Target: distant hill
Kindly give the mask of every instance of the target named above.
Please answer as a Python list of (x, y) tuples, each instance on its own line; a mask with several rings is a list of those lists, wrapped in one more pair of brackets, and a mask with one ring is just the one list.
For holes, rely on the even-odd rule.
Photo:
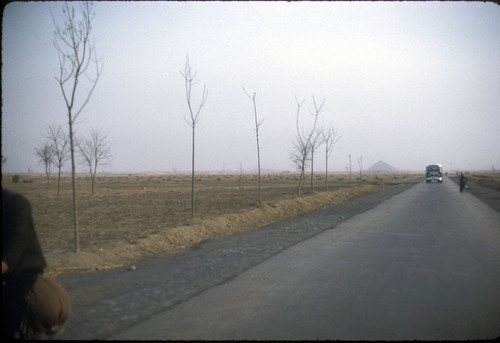
[(368, 171), (375, 172), (397, 172), (398, 170), (392, 166), (382, 161), (378, 161), (368, 169)]

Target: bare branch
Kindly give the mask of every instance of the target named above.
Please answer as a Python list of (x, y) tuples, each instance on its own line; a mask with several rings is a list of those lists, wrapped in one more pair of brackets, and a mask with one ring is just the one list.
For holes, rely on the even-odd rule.
[(339, 141), (342, 136), (339, 136), (337, 131), (335, 128), (331, 127), (327, 129), (324, 129), (321, 131), (322, 137), (323, 142), (325, 143), (327, 156), (328, 155), (330, 155), (332, 147)]
[[(96, 57), (94, 44), (90, 44), (89, 40), (92, 28), (91, 23), (94, 17), (93, 6), (93, 2), (84, 2), (80, 8), (80, 18), (77, 18), (74, 7), (69, 5), (66, 1), (63, 6), (63, 27), (58, 25), (54, 16), (52, 15), (55, 28), (53, 44), (59, 54), (59, 60), (60, 64), (59, 73), (55, 77), (58, 82), (66, 104), (71, 115), (71, 119), (73, 123), (88, 103), (102, 71), (102, 63)], [(78, 109), (73, 111), (75, 106), (77, 87), (83, 75), (90, 83), (90, 89), (87, 93)], [(95, 61), (95, 77), (90, 76), (88, 73), (91, 61)]]

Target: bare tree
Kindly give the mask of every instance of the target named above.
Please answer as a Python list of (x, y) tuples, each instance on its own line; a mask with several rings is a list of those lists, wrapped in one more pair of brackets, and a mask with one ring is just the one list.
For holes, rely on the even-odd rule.
[(359, 156), (357, 160), (359, 168), (360, 176), (360, 180), (362, 179), (363, 165), (363, 156)]
[(199, 115), (204, 105), (205, 105), (208, 93), (205, 86), (204, 86), (201, 100), (197, 110), (193, 109), (191, 97), (192, 89), (196, 75), (196, 72), (193, 73), (189, 62), (189, 56), (186, 56), (186, 60), (184, 72), (180, 71), (183, 77), (185, 82), (185, 87), (186, 97), (189, 113), (189, 118), (184, 118), (192, 130), (192, 181), (191, 204), (191, 210), (192, 218), (194, 218), (195, 208), (194, 196), (195, 182), (195, 129), (199, 119)]
[[(76, 199), (75, 170), (75, 150), (73, 126), (76, 120), (88, 103), (97, 83), (102, 70), (102, 63), (97, 58), (94, 42), (91, 41), (92, 23), (94, 17), (93, 2), (84, 2), (80, 4), (80, 9), (77, 13), (74, 6), (70, 6), (67, 1), (63, 6), (62, 14), (63, 20), (62, 26), (58, 25), (53, 16), (53, 20), (55, 28), (54, 35), (54, 44), (59, 56), (59, 71), (55, 78), (59, 85), (67, 110), (69, 129), (69, 136), (71, 160), (73, 202), (72, 200), (73, 224), (75, 236), (75, 252), (79, 252), (79, 242)], [(80, 98), (78, 90), (87, 85), (90, 89)], [(90, 68), (92, 62), (93, 68)]]
[(106, 135), (102, 133), (102, 131), (92, 128), (90, 131), (90, 136), (77, 143), (81, 157), (81, 163), (89, 168), (91, 178), (92, 190), (93, 195), (95, 191), (95, 180), (98, 167), (108, 165), (111, 159), (111, 149), (109, 144), (108, 144)]
[(311, 155), (310, 159), (311, 163), (310, 168), (311, 166), (310, 186), (311, 192), (313, 192), (314, 186), (314, 153), (321, 144), (323, 142), (320, 140), (321, 132), (322, 134), (322, 129), (318, 130), (317, 130), (312, 134), (310, 144), (310, 155)]
[(40, 164), (44, 164), (45, 168), (45, 172), (47, 179), (47, 184), (49, 184), (50, 178), (51, 166), (53, 162), (53, 156), (51, 147), (49, 143), (45, 142), (45, 143), (39, 147), (35, 149), (35, 154), (38, 158)]
[(69, 137), (60, 125), (56, 127), (49, 125), (48, 130), (47, 138), (50, 142), (51, 147), (53, 156), (53, 163), (58, 169), (57, 195), (61, 194), (60, 193), (60, 183), (61, 171), (64, 164), (70, 157), (69, 154)]
[(301, 192), (304, 181), (305, 175), (305, 169), (307, 161), (308, 153), (308, 146), (306, 140), (303, 136), (300, 130), (299, 125), (299, 120), (300, 110), (305, 100), (304, 98), (300, 103), (295, 96), (297, 106), (296, 121), (296, 127), (297, 133), (293, 149), (290, 155), (292, 162), (300, 172), (299, 181), (298, 192), (298, 196), (301, 196)]
[(316, 131), (317, 120), (324, 104), (324, 98), (320, 106), (318, 106), (313, 95), (314, 112), (310, 112), (314, 117), (314, 123), (312, 129), (306, 134), (300, 129), (299, 122), (300, 110), (305, 100), (299, 101), (295, 96), (297, 106), (296, 125), (297, 134), (293, 149), (290, 155), (292, 161), (300, 171), (298, 192), (298, 196), (301, 196), (302, 192), (302, 188), (305, 182), (305, 170), (311, 149), (311, 140)]
[(349, 180), (349, 184), (351, 183), (352, 171), (352, 166), (351, 155), (349, 152), (348, 159), (348, 164)]
[(243, 86), (242, 87), (244, 92), (247, 96), (252, 102), (253, 103), (254, 115), (255, 123), (256, 139), (257, 149), (258, 171), (258, 198), (259, 204), (261, 201), (261, 175), (260, 154), (259, 133), (259, 129), (264, 120), (259, 120), (257, 112), (256, 103), (256, 94), (255, 92), (251, 95), (247, 92)]
[(305, 170), (307, 162), (308, 151), (307, 146), (304, 141), (297, 137), (295, 138), (293, 149), (290, 154), (290, 158), (292, 162), (295, 166), (300, 172), (299, 179), (298, 196), (301, 196), (302, 192), (302, 188), (305, 181)]
[(322, 129), (322, 138), (323, 142), (325, 145), (325, 176), (326, 190), (328, 190), (328, 162), (333, 146), (340, 140), (341, 136), (338, 136), (338, 131), (334, 128), (330, 128), (326, 129)]

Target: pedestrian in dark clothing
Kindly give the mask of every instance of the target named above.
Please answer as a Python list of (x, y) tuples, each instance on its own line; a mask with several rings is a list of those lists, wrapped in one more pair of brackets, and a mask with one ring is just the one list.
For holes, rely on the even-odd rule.
[(46, 264), (34, 227), (31, 211), (31, 207), (27, 199), (22, 195), (2, 188), (2, 312), (3, 316), (2, 325), (3, 333), (13, 338), (22, 338), (21, 325), (25, 319), (27, 307), (26, 297), (37, 279), (38, 275), (42, 274)]
[(460, 192), (464, 192), (463, 191), (466, 185), (467, 179), (462, 172), (461, 175), (459, 179), (460, 191)]

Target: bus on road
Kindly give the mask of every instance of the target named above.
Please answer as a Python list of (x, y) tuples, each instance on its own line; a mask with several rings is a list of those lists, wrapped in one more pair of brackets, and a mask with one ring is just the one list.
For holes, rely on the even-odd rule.
[(442, 165), (438, 164), (434, 164), (426, 166), (426, 182), (429, 183), (435, 181), (441, 183), (442, 183), (443, 179), (442, 174), (443, 170)]

